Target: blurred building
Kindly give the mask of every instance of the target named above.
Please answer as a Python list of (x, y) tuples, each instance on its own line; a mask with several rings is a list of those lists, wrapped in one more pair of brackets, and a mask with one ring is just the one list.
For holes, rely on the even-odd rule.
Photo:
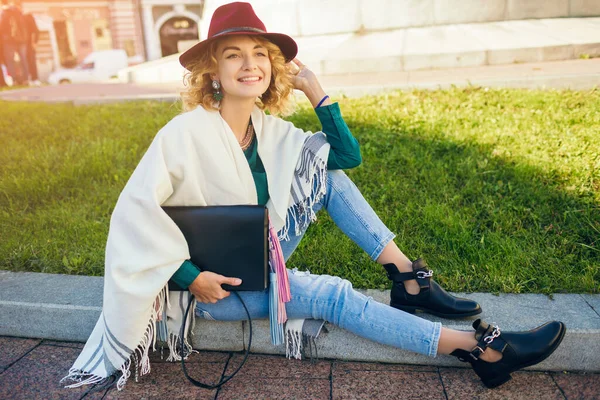
[(61, 67), (72, 67), (80, 63), (91, 51), (114, 49), (124, 49), (130, 58), (131, 64), (158, 59), (162, 57), (177, 53), (199, 40), (199, 25), (204, 6), (204, 0), (34, 0), (23, 0), (23, 12), (33, 14), (40, 31), (40, 39), (37, 49), (37, 56), (40, 76), (43, 80), (51, 71)]
[(139, 0), (65, 0), (61, 1), (45, 0), (30, 1), (26, 0), (22, 3), (24, 13), (32, 13), (40, 30), (40, 38), (37, 49), (37, 56), (41, 79), (51, 71), (60, 67), (71, 67), (77, 65), (92, 51), (114, 49), (124, 49), (133, 63), (144, 61), (146, 57), (139, 9)]
[(146, 50), (148, 60), (153, 60), (180, 52), (199, 40), (199, 24), (202, 17), (204, 5), (204, 0), (140, 0)]

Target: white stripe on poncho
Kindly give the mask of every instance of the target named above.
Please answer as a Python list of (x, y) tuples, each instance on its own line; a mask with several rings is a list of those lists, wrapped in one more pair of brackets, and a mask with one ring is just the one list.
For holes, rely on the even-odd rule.
[[(100, 317), (84, 348), (65, 378), (74, 382), (70, 387), (102, 382), (107, 378), (122, 371), (117, 387), (121, 389), (127, 381), (133, 363), (142, 376), (150, 371), (148, 353), (157, 340), (156, 323), (159, 314), (172, 323), (158, 325), (170, 347), (179, 339), (177, 335), (181, 321), (179, 304), (173, 304), (176, 297), (167, 293), (167, 282), (185, 260), (191, 258), (182, 232), (160, 206), (169, 206), (257, 204), (256, 188), (247, 160), (233, 133), (219, 113), (199, 108), (177, 116), (159, 131), (120, 195), (111, 218), (106, 251), (103, 309)], [(304, 225), (315, 219), (310, 206), (326, 192), (324, 186), (329, 146), (322, 132), (314, 135), (294, 127), (292, 123), (265, 114), (256, 106), (251, 115), (258, 142), (258, 152), (267, 173), (270, 200), (267, 204), (271, 220), (276, 230), (286, 237), (290, 215)]]

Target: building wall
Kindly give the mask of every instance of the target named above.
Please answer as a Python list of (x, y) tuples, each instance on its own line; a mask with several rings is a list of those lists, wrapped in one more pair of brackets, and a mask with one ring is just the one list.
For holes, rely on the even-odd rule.
[(113, 41), (113, 48), (123, 49), (127, 51), (129, 57), (136, 56), (144, 57), (143, 35), (139, 13), (138, 0), (118, 0), (116, 1), (111, 1), (109, 5), (110, 17), (110, 24)]
[(36, 23), (40, 32), (39, 39), (36, 47), (36, 51), (38, 74), (40, 80), (45, 81), (49, 75), (55, 68), (59, 64), (57, 43), (52, 20), (49, 16), (39, 15), (34, 15)]
[(146, 47), (148, 60), (155, 60), (163, 57), (161, 46), (161, 39), (160, 28), (172, 18), (185, 18), (191, 20), (197, 24), (198, 35), (198, 39), (182, 41), (178, 47), (182, 49), (202, 39), (200, 35), (201, 23), (202, 15), (204, 7), (204, 0), (140, 0), (141, 4), (145, 47)]
[[(314, 36), (329, 34), (359, 33), (427, 26), (526, 19), (600, 16), (600, 0), (245, 0), (251, 4), (269, 31), (286, 33), (293, 37)], [(231, 0), (206, 0), (204, 15), (205, 23), (200, 35), (206, 35), (208, 28), (207, 24), (215, 9)]]
[[(52, 1), (24, 1), (23, 3), (23, 11), (32, 13), (36, 18), (47, 17), (51, 18), (53, 27), (58, 27), (59, 31), (66, 30), (67, 34), (68, 47), (73, 56), (73, 62), (79, 63), (94, 50), (115, 49), (125, 49), (132, 60), (140, 62), (145, 59), (145, 52), (141, 22), (139, 15), (139, 0), (74, 0)], [(54, 35), (58, 42), (59, 63), (65, 63), (65, 40), (55, 36), (58, 32), (47, 30), (48, 35)]]
[[(600, 15), (600, 0), (490, 0), (482, 6), (480, 0), (247, 0), (252, 4), (259, 17), (263, 20), (270, 31), (287, 33), (295, 37), (340, 33), (357, 33), (420, 26), (467, 22), (480, 22), (513, 19)], [(232, 0), (94, 0), (32, 1), (24, 0), (24, 10), (38, 16), (48, 16), (56, 23), (64, 23), (68, 34), (69, 47), (79, 63), (92, 51), (103, 48), (125, 49), (134, 60), (154, 60), (162, 57), (160, 28), (171, 18), (184, 17), (197, 23), (199, 41), (206, 37), (211, 17), (215, 8)], [(188, 40), (179, 49), (189, 45), (194, 41)], [(48, 31), (49, 36), (56, 34)]]

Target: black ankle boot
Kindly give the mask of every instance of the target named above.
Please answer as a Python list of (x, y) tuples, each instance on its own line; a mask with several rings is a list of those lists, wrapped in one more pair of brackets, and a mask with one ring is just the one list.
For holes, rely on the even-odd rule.
[[(384, 265), (389, 277), (393, 282), (390, 305), (396, 308), (407, 312), (414, 313), (418, 310), (442, 317), (447, 318), (461, 318), (476, 315), (482, 312), (481, 308), (477, 302), (467, 299), (455, 297), (449, 294), (432, 279), (433, 271), (429, 270), (427, 265), (424, 260), (418, 259), (412, 263), (413, 272), (400, 273), (395, 264), (386, 264)], [(403, 281), (416, 279), (421, 291), (414, 296), (406, 291)]]
[[(534, 365), (544, 360), (554, 352), (561, 342), (566, 331), (566, 327), (562, 322), (552, 321), (532, 330), (525, 332), (501, 332), (499, 328), (491, 326), (477, 318), (473, 325), (476, 330), (475, 334), (478, 344), (470, 352), (460, 349), (454, 351), (450, 354), (457, 357), (462, 361), (470, 363), (477, 374), (488, 388), (497, 387), (511, 379), (510, 373), (529, 366)], [(502, 353), (502, 359), (496, 362), (487, 362), (480, 359), (481, 354), (485, 352), (488, 347)]]

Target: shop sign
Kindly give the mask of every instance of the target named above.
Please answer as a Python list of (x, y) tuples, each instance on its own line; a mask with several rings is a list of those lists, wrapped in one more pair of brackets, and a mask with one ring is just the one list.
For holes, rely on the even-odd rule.
[(162, 35), (172, 36), (193, 35), (197, 35), (198, 31), (196, 23), (186, 18), (177, 19), (171, 19), (164, 24), (161, 28), (160, 31)]
[(100, 19), (100, 11), (96, 9), (88, 9), (70, 8), (66, 8), (62, 10), (62, 14), (66, 19), (71, 20), (93, 20)]

